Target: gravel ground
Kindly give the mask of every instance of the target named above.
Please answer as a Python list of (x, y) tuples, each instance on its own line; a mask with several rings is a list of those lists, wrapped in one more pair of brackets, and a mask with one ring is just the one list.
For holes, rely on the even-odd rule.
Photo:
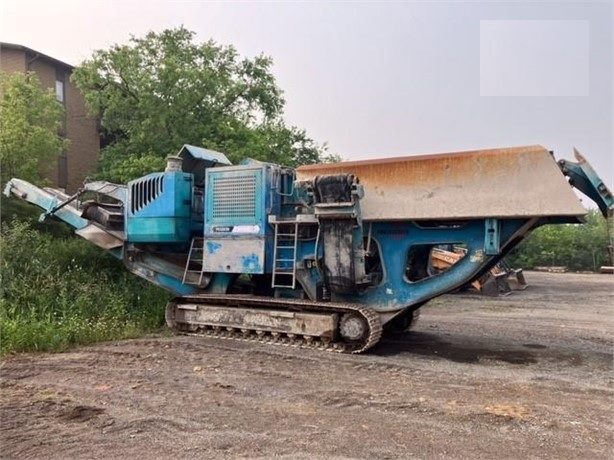
[(488, 298), (470, 294), (448, 295), (423, 306), (421, 318), (412, 332), (389, 338), (365, 355), (343, 355), (271, 345), (207, 338), (158, 336), (77, 348), (58, 354), (23, 354), (7, 357), (0, 367), (0, 457), (6, 459), (172, 459), (235, 458), (340, 459), (344, 458), (473, 459), (614, 459), (614, 375), (613, 371), (614, 277), (609, 275), (527, 273), (529, 289), (501, 298)]

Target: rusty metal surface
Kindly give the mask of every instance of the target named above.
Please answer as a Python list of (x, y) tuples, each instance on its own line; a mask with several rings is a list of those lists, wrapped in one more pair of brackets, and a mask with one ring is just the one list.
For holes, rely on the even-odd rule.
[(179, 306), (176, 315), (176, 320), (184, 321), (194, 325), (203, 325), (275, 332), (289, 334), (298, 334), (319, 337), (333, 338), (336, 325), (335, 314), (320, 314), (278, 311), (264, 311), (256, 309), (236, 308), (226, 308), (218, 306), (211, 306), (200, 304), (184, 304)]
[(301, 166), (297, 171), (297, 179), (306, 180), (322, 174), (352, 173), (358, 177), (365, 190), (365, 195), (360, 204), (364, 220), (437, 219), (458, 219), (482, 217), (579, 216), (586, 214), (584, 209), (568, 184), (548, 150), (540, 146), (527, 146), (432, 155), (392, 158), (331, 164)]
[(207, 272), (222, 273), (264, 273), (265, 241), (263, 238), (255, 237), (242, 237), (238, 238), (220, 237), (206, 237), (203, 248), (204, 256), (202, 263), (203, 271)]
[[(69, 199), (71, 195), (69, 195), (64, 192), (60, 190), (49, 187), (43, 187), (42, 189), (46, 192), (56, 197), (60, 201), (64, 201)], [(69, 204), (69, 206), (76, 207), (76, 202), (75, 204), (74, 202)]]
[[(348, 353), (361, 353), (371, 348), (381, 339), (383, 331), (382, 324), (383, 316), (371, 309), (357, 304), (334, 302), (317, 302), (300, 299), (288, 299), (261, 297), (245, 295), (204, 294), (187, 296), (173, 299), (167, 304), (165, 318), (168, 326), (175, 332), (184, 334), (207, 335), (222, 338), (244, 340), (252, 340), (308, 348), (316, 348), (329, 351)], [(300, 333), (294, 333), (272, 328), (265, 323), (256, 329), (247, 327), (241, 317), (232, 319), (232, 311), (243, 310), (254, 310), (264, 313), (277, 315), (278, 319), (289, 313), (299, 313), (303, 315), (319, 315), (336, 317), (341, 315), (350, 314), (362, 317), (366, 325), (367, 333), (361, 340), (351, 341), (337, 341), (338, 337), (331, 339), (328, 329), (320, 331), (320, 335), (309, 335), (302, 328)], [(198, 320), (199, 312), (203, 308), (210, 311), (223, 309), (228, 320), (226, 327), (216, 324), (209, 325), (205, 322)]]
[(91, 223), (83, 228), (75, 231), (76, 234), (98, 246), (106, 250), (117, 248), (123, 246), (123, 236), (118, 232), (113, 232), (103, 229), (95, 224)]

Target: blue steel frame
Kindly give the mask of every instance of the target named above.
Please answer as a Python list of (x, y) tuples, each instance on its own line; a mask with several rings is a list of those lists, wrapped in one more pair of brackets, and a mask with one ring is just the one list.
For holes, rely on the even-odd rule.
[[(173, 171), (161, 173), (153, 173), (128, 183), (127, 200), (125, 204), (125, 220), (126, 240), (130, 242), (140, 242), (153, 243), (157, 242), (178, 243), (184, 243), (189, 242), (191, 229), (191, 197), (193, 185), (193, 175), (188, 173)], [(133, 192), (133, 186), (150, 182), (156, 179), (161, 180), (160, 189), (156, 191), (151, 190), (138, 192)], [(136, 212), (132, 208), (141, 205)], [(136, 199), (138, 203), (132, 203)]]
[[(371, 236), (378, 246), (384, 273), (381, 282), (377, 285), (351, 294), (334, 295), (332, 300), (364, 304), (380, 312), (390, 312), (421, 303), (462, 286), (479, 275), (503, 257), (505, 246), (516, 238), (526, 236), (535, 226), (537, 219), (513, 219), (507, 220), (485, 219), (476, 219), (457, 225), (426, 227), (412, 221), (364, 223), (364, 231), (367, 235), (371, 224)], [(416, 281), (411, 281), (406, 277), (407, 257), (412, 246), (421, 245), (432, 246), (463, 243), (467, 249), (467, 255), (445, 272)], [(313, 242), (305, 242), (302, 246), (300, 252), (304, 257), (313, 257)], [(494, 239), (502, 244), (493, 245), (493, 228), (497, 228)], [(313, 273), (310, 279), (315, 282), (320, 278)]]

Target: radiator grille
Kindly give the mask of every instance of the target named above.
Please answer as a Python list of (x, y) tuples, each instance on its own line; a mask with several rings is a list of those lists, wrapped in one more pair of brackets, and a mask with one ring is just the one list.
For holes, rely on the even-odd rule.
[(254, 219), (257, 217), (256, 202), (256, 195), (257, 183), (255, 174), (246, 174), (234, 175), (231, 177), (213, 177), (213, 196), (212, 217), (216, 220), (231, 220)]
[(163, 193), (163, 181), (164, 175), (160, 174), (159, 176), (142, 179), (132, 183), (130, 189), (130, 210), (132, 214), (136, 214), (147, 206), (159, 196)]

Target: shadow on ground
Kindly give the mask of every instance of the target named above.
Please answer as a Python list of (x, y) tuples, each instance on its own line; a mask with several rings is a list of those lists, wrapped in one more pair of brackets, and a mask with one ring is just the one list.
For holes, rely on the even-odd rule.
[[(372, 350), (373, 354), (380, 356), (389, 356), (401, 354), (408, 354), (426, 356), (435, 359), (443, 359), (460, 363), (477, 363), (485, 361), (500, 361), (512, 364), (531, 364), (537, 362), (535, 353), (524, 349), (504, 348), (499, 345), (488, 346), (468, 339), (465, 344), (461, 339), (454, 342), (443, 340), (440, 335), (422, 332), (408, 332), (384, 338), (378, 346)], [(537, 346), (531, 347), (526, 348), (537, 348)]]

